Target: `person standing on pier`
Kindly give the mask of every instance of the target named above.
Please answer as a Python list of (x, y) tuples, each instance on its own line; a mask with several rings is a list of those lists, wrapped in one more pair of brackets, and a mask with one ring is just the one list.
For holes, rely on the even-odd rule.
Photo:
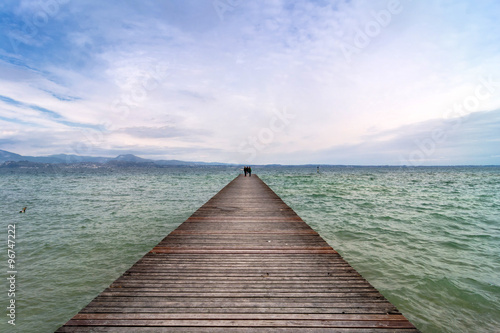
[(252, 167), (248, 166), (248, 173), (251, 178), (251, 174), (252, 170), (251, 172), (251, 168)]
[(247, 176), (248, 168), (246, 165), (244, 168), (244, 176), (246, 177)]

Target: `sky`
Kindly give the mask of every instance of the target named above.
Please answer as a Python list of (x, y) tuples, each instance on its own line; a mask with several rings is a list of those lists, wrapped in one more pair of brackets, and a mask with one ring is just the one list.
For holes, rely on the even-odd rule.
[(134, 154), (144, 158), (251, 164), (433, 165), (500, 165), (500, 2), (495, 0), (328, 0), (157, 0), (128, 1), (74, 0), (3, 0), (0, 5), (0, 149), (24, 155), (41, 156), (61, 153), (88, 156), (116, 156), (122, 154)]

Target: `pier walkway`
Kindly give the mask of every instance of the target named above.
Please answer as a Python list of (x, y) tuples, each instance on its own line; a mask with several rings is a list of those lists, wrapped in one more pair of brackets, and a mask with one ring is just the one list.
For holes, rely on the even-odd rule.
[(247, 177), (239, 175), (127, 271), (56, 332), (321, 332), (418, 332), (412, 324), (313, 230), (262, 181), (257, 176)]

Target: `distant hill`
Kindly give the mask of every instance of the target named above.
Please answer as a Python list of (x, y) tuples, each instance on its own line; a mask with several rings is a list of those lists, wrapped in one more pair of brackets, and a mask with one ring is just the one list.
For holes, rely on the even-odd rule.
[[(77, 155), (59, 154), (57, 155), (51, 155), (47, 157), (47, 158), (55, 160), (59, 160), (63, 162), (60, 162), (61, 163), (69, 163), (67, 164), (84, 162), (100, 163), (104, 163), (108, 162), (111, 158), (103, 157), (79, 156)], [(59, 163), (59, 162), (51, 162), (54, 163)]]
[[(84, 163), (107, 164), (117, 166), (128, 166), (132, 165), (143, 166), (186, 166), (209, 165), (229, 165), (224, 163), (217, 163), (195, 162), (175, 160), (158, 160), (146, 159), (130, 154), (120, 155), (114, 158), (85, 156), (62, 154), (43, 156), (25, 156), (2, 150), (0, 150), (0, 165), (10, 162), (28, 162), (50, 164), (69, 164)], [(23, 164), (9, 163), (10, 167), (17, 165), (33, 165), (31, 164)]]
[(84, 162), (102, 163), (106, 163), (111, 158), (72, 155), (62, 154), (46, 156), (37, 157), (33, 156), (25, 156), (2, 150), (0, 150), (0, 163), (11, 162), (26, 161), (38, 163), (66, 163), (68, 164)]
[(12, 161), (18, 161), (22, 160), (23, 156), (17, 154), (2, 150), (0, 150), (0, 164), (1, 162)]
[(131, 154), (127, 154), (123, 155), (120, 155), (113, 159), (113, 160), (117, 161), (130, 162), (141, 163), (145, 163), (154, 162), (153, 160), (141, 158)]

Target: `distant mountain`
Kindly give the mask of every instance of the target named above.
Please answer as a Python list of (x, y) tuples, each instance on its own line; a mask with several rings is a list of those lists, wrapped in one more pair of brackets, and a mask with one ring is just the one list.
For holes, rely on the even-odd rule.
[(0, 164), (9, 161), (17, 162), (18, 161), (26, 161), (38, 163), (66, 163), (68, 164), (84, 162), (104, 163), (110, 160), (110, 158), (100, 157), (81, 156), (75, 155), (62, 154), (36, 157), (32, 156), (25, 156), (17, 154), (2, 150), (0, 150)]
[(198, 166), (202, 165), (207, 166), (209, 166), (231, 165), (231, 164), (215, 162), (194, 162), (175, 160), (155, 160), (154, 163), (158, 165), (167, 166), (171, 165), (186, 166)]
[(23, 156), (17, 154), (2, 150), (0, 150), (0, 162), (13, 161), (21, 161)]
[[(220, 163), (192, 162), (176, 160), (156, 160), (146, 159), (130, 154), (120, 155), (114, 158), (104, 157), (81, 156), (75, 155), (61, 154), (46, 156), (34, 157), (36, 156), (25, 156), (2, 150), (0, 150), (0, 165), (10, 162), (19, 162), (24, 161), (36, 163), (57, 164), (95, 163), (96, 164), (106, 164), (114, 166), (177, 166), (222, 165), (228, 165), (224, 163)], [(29, 164), (23, 164), (9, 163), (10, 167), (13, 167), (17, 165), (31, 165)]]
[(0, 168), (36, 168), (49, 166), (51, 164), (47, 164), (34, 162), (23, 160), (21, 161), (7, 161), (0, 164)]
[[(100, 163), (105, 163), (107, 162), (112, 158), (102, 157), (80, 156), (76, 155), (60, 154), (56, 155), (51, 155), (47, 157), (55, 160), (54, 161), (58, 160), (63, 161), (59, 163), (68, 163), (68, 164), (75, 163), (85, 162)], [(57, 163), (59, 162), (51, 162), (53, 163)]]
[(126, 154), (124, 155), (120, 155), (113, 159), (111, 160), (118, 161), (129, 162), (142, 163), (146, 163), (155, 162), (152, 160), (148, 159), (144, 159), (131, 154)]

